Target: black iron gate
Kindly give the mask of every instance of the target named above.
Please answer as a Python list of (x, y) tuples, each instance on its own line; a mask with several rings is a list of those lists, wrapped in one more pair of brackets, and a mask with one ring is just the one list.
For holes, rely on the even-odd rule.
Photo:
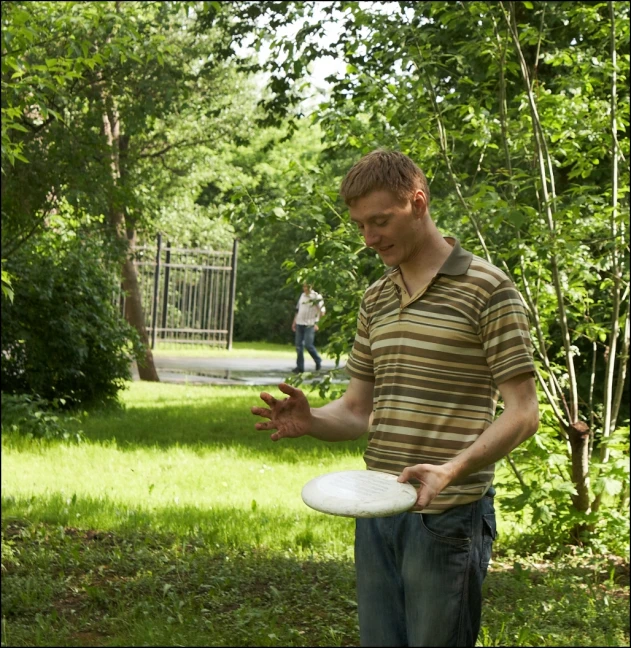
[(138, 276), (147, 331), (153, 349), (157, 340), (173, 343), (192, 344), (205, 344), (232, 348), (238, 241), (234, 241), (232, 251), (214, 251), (174, 247), (168, 242), (163, 246), (162, 237), (158, 234), (156, 246), (136, 246), (133, 250)]

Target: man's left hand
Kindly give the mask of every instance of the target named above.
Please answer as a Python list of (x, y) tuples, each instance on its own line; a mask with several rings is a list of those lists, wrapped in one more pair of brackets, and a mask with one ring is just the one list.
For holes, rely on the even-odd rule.
[(421, 483), (418, 492), (417, 504), (419, 508), (423, 509), (427, 507), (431, 502), (452, 480), (454, 475), (449, 465), (418, 464), (404, 469), (398, 479), (399, 482), (406, 482), (413, 477)]

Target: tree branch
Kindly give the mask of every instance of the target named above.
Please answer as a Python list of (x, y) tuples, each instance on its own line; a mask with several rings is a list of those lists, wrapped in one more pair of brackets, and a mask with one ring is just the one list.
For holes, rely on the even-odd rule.
[(420, 72), (424, 74), (427, 80), (427, 88), (429, 93), (432, 106), (437, 120), (437, 124), (439, 131), (439, 140), (441, 152), (454, 188), (462, 205), (467, 212), (473, 224), (479, 241), (489, 262), (492, 263), (492, 259), (483, 236), (479, 221), (465, 200), (462, 194), (459, 182), (453, 169), (448, 149), (446, 132), (444, 126), (442, 115), (436, 97), (431, 78), (422, 61), (424, 57), (418, 44), (415, 40), (415, 45), (421, 59), (421, 66), (416, 65)]
[(526, 492), (527, 486), (521, 474), (512, 458), (509, 452), (506, 457), (522, 488), (522, 492)]
[(569, 423), (563, 416), (557, 405), (556, 400), (551, 393), (540, 372), (535, 367), (535, 372), (541, 386), (553, 410), (555, 415), (561, 424), (562, 426), (561, 434), (567, 439), (564, 430), (569, 427)]
[(594, 414), (593, 399), (596, 369), (598, 348), (596, 340), (593, 340), (592, 345), (592, 363), (590, 375), (589, 400), (588, 399), (589, 421), (589, 425), (590, 435), (588, 453), (589, 459), (591, 460), (593, 450), (594, 434)]
[(10, 242), (8, 251), (3, 250), (2, 255), (3, 258), (7, 259), (19, 249), (27, 240), (31, 238), (40, 227), (44, 224), (46, 219), (51, 213), (55, 206), (54, 204), (51, 204), (49, 208), (37, 219), (34, 225), (26, 235), (21, 238), (17, 237), (16, 243)]
[(627, 368), (629, 357), (630, 335), (630, 323), (629, 304), (627, 299), (627, 307), (621, 347), (620, 350), (620, 357), (618, 369), (618, 375), (611, 416), (611, 420), (612, 432), (616, 425), (623, 394)]
[[(548, 180), (546, 176), (546, 156), (549, 170), (551, 170), (551, 161), (548, 153), (543, 130), (539, 117), (535, 98), (531, 90), (531, 85), (527, 66), (520, 43), (515, 22), (514, 3), (509, 3), (510, 17), (503, 4), (500, 0), (499, 4), (508, 27), (518, 56), (524, 84), (530, 107), (535, 144), (536, 154), (543, 194), (543, 200), (548, 226), (553, 244), (556, 232), (552, 208), (555, 199), (553, 178), (550, 179), (550, 194), (548, 190)], [(559, 312), (559, 321), (566, 358), (566, 363), (568, 371), (570, 392), (569, 406), (571, 418), (570, 423), (578, 422), (578, 389), (574, 361), (574, 352), (571, 347), (568, 321), (557, 258), (553, 249), (550, 256), (550, 263)]]
[[(620, 301), (621, 291), (620, 281), (621, 281), (617, 246), (614, 244), (611, 249), (611, 256), (613, 280), (613, 302), (610, 329), (609, 354), (607, 361), (605, 378), (604, 405), (603, 437), (607, 439), (615, 426), (615, 422), (612, 418), (615, 364), (617, 356), (617, 346), (619, 334)], [(616, 239), (618, 235), (617, 219), (618, 215), (618, 159), (616, 141), (616, 98), (617, 92), (615, 15), (612, 0), (608, 2), (610, 21), (610, 48), (612, 68), (610, 118), (612, 141), (611, 151), (612, 161), (612, 204), (610, 224), (612, 238)], [(609, 457), (608, 445), (604, 444), (601, 448), (600, 458), (603, 463), (607, 462)]]

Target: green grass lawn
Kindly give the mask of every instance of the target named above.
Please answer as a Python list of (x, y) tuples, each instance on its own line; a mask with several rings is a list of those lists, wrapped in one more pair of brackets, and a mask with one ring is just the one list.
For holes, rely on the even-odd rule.
[[(135, 383), (122, 394), (123, 408), (91, 412), (81, 423), (87, 440), (80, 444), (33, 441), (11, 434), (2, 438), (2, 646), (77, 645), (283, 646), (358, 645), (352, 552), (354, 521), (316, 513), (301, 503), (300, 490), (309, 479), (328, 471), (363, 468), (362, 454), (365, 440), (330, 445), (309, 438), (271, 443), (266, 432), (256, 431), (249, 407), (258, 401), (259, 388)], [(535, 556), (508, 559), (510, 548), (500, 541), (485, 587), (487, 593), (479, 645), (568, 646), (628, 646), (628, 564), (614, 557), (568, 557), (552, 561)], [(500, 515), (500, 531), (514, 527)], [(310, 395), (314, 405), (323, 402)]]
[(187, 344), (161, 343), (157, 341), (153, 353), (158, 356), (162, 354), (166, 355), (176, 353), (183, 356), (206, 357), (261, 357), (294, 358), (296, 353), (294, 344), (278, 344), (263, 342), (234, 342), (231, 351), (224, 348), (201, 344)]

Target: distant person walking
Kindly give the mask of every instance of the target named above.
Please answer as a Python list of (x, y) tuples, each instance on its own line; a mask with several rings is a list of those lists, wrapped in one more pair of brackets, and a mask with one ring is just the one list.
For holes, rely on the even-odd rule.
[(315, 363), (315, 370), (320, 371), (322, 360), (314, 344), (315, 334), (318, 329), (317, 323), (325, 311), (324, 303), (321, 295), (313, 290), (311, 286), (305, 283), (296, 307), (296, 312), (292, 325), (292, 329), (295, 333), (295, 343), (297, 354), (297, 364), (292, 373), (304, 373), (304, 350), (305, 346)]

